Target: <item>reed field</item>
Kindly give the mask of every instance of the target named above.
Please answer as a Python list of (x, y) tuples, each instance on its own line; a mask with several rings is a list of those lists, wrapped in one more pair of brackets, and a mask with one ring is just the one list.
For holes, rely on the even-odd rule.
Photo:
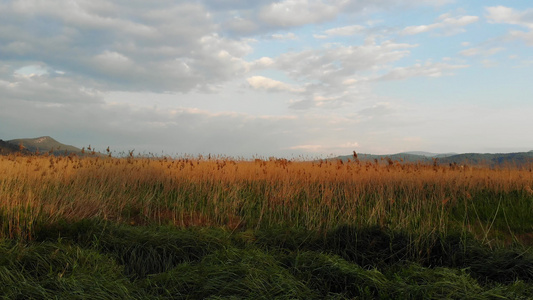
[(0, 156), (0, 283), (0, 297), (7, 299), (91, 298), (96, 299), (275, 299), (533, 299), (533, 163), (524, 167), (494, 168), (472, 165), (409, 164), (390, 160), (363, 162), (354, 157), (351, 161), (323, 160), (305, 161), (278, 159), (237, 160), (225, 157), (135, 157), (130, 153), (129, 157), (20, 155)]

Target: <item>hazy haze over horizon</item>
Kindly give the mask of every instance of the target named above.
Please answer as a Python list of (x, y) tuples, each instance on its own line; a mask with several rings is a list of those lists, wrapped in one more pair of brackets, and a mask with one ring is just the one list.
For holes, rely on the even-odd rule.
[(312, 0), (259, 1), (219, 0), (187, 1), (22, 0), (0, 2), (0, 140), (50, 136), (62, 143), (81, 147), (90, 145), (103, 152), (108, 145), (112, 150), (176, 154), (223, 154), (233, 156), (285, 156), (348, 155), (354, 150), (362, 153), (385, 154), (413, 151), (468, 153), (519, 152), (533, 150), (533, 84), (533, 5), (527, 1), (384, 0), (380, 1)]

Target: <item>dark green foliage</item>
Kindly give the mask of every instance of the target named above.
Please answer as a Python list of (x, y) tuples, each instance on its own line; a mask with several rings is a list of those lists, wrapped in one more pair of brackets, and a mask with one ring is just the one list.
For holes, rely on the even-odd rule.
[(387, 295), (392, 299), (489, 299), (493, 297), (501, 297), (506, 294), (503, 293), (482, 288), (475, 279), (470, 276), (466, 270), (445, 268), (425, 268), (415, 264), (405, 265), (400, 268), (396, 268), (397, 272), (391, 274), (392, 280), (389, 287), (390, 291)]
[(316, 250), (320, 249), (321, 245), (319, 245), (319, 237), (318, 233), (305, 230), (300, 228), (282, 227), (274, 227), (264, 230), (258, 230), (254, 232), (255, 239), (255, 244), (261, 247), (271, 250), (275, 250), (279, 249), (289, 251), (295, 251), (301, 249), (312, 250)]
[(149, 291), (165, 298), (174, 299), (204, 299), (211, 296), (220, 297), (236, 297), (262, 299), (305, 299), (316, 298), (311, 289), (298, 280), (285, 269), (279, 265), (272, 255), (253, 249), (245, 249), (227, 248), (207, 256), (199, 263), (185, 263), (180, 265), (168, 272), (148, 277), (146, 283)]
[(344, 295), (350, 297), (376, 298), (384, 291), (383, 289), (387, 280), (384, 275), (375, 269), (368, 270), (363, 268), (356, 264), (347, 261), (335, 255), (329, 255), (317, 252), (309, 251), (291, 255), (286, 258), (285, 262), (290, 271), (298, 278), (304, 281), (310, 287), (315, 290), (319, 291), (322, 297), (334, 295)]
[(124, 265), (126, 274), (138, 278), (142, 278), (149, 274), (153, 274), (166, 271), (183, 262), (198, 261), (204, 256), (225, 246), (228, 241), (227, 235), (221, 230), (212, 230), (207, 233), (206, 230), (170, 230), (164, 227), (151, 230), (140, 230), (136, 228), (121, 227), (117, 227), (107, 235), (100, 238), (97, 242), (100, 249), (116, 257), (119, 262)]
[(94, 219), (71, 223), (65, 221), (38, 227), (34, 242), (18, 242), (5, 240), (0, 246), (0, 296), (6, 299), (90, 298), (95, 299), (493, 299), (501, 298), (526, 299), (533, 297), (533, 256), (530, 250), (521, 248), (502, 248), (492, 249), (470, 236), (458, 234), (441, 235), (437, 233), (427, 236), (419, 243), (411, 242), (418, 237), (384, 228), (376, 227), (359, 228), (346, 226), (325, 232), (309, 231), (297, 228), (275, 227), (235, 232), (213, 228), (197, 228), (181, 229), (169, 227), (141, 226), (125, 226)]
[(109, 224), (95, 220), (85, 220), (69, 225), (65, 223), (57, 226), (52, 226), (43, 229), (36, 234), (39, 239), (49, 239), (55, 236), (60, 236), (66, 239), (72, 239), (82, 245), (95, 248), (116, 258), (119, 263), (123, 265), (127, 275), (136, 278), (142, 278), (149, 274), (161, 273), (183, 262), (198, 261), (204, 256), (227, 245), (229, 241), (228, 234), (222, 230), (212, 229), (196, 229), (182, 230), (166, 227), (137, 227)]
[[(479, 255), (475, 255), (475, 252), (468, 252), (463, 262), (462, 267), (469, 268), (469, 272), (483, 282), (488, 281), (492, 281), (505, 284), (509, 284), (518, 279), (529, 283), (533, 283), (533, 256), (530, 254), (522, 253), (510, 250), (482, 251), (478, 251)], [(456, 264), (451, 267), (458, 267)]]
[(433, 245), (427, 245), (427, 255), (419, 261), (424, 265), (429, 267), (440, 266), (458, 268), (466, 268), (471, 275), (482, 282), (492, 281), (504, 284), (509, 284), (517, 280), (521, 280), (527, 282), (533, 282), (533, 255), (526, 250), (520, 247), (513, 249), (491, 249), (485, 246), (471, 237), (462, 237), (458, 235), (451, 235), (441, 238), (435, 239)]
[(390, 265), (402, 260), (408, 259), (408, 252), (410, 248), (410, 241), (408, 236), (401, 233), (397, 233), (377, 227), (373, 227), (358, 229), (348, 226), (343, 226), (327, 234), (323, 240), (325, 250), (335, 253), (348, 260), (356, 263), (362, 266), (371, 266)]
[(417, 247), (411, 242), (414, 238), (406, 234), (376, 227), (362, 228), (342, 227), (324, 234), (314, 233), (296, 229), (284, 229), (278, 228), (257, 232), (257, 245), (269, 250), (296, 251), (314, 251), (334, 254), (365, 268), (373, 268), (384, 269), (404, 261), (411, 261), (430, 267), (468, 268), (468, 273), (483, 282), (492, 281), (504, 284), (508, 284), (516, 280), (521, 280), (527, 282), (533, 282), (533, 255), (529, 252), (519, 249), (491, 249), (477, 241), (473, 237), (454, 234), (443, 236), (436, 234), (427, 237), (424, 243)]
[(444, 267), (428, 268), (415, 263), (402, 263), (387, 267), (382, 271), (375, 269), (366, 269), (356, 264), (347, 261), (336, 255), (326, 254), (309, 251), (286, 256), (284, 261), (289, 270), (298, 278), (306, 283), (306, 285), (320, 293), (320, 298), (361, 299), (489, 299), (507, 297), (512, 294), (526, 298), (533, 292), (531, 285), (527, 285), (522, 282), (511, 282), (507, 285), (483, 285), (470, 275), (467, 269), (443, 268)]
[(401, 233), (396, 233), (376, 226), (365, 228), (357, 228), (349, 226), (343, 226), (325, 233), (320, 234), (303, 230), (288, 228), (277, 228), (259, 231), (257, 233), (257, 244), (272, 249), (280, 248), (292, 251), (299, 250), (305, 250), (320, 251), (332, 253), (364, 267), (369, 266), (381, 266), (390, 265), (402, 260), (408, 259), (409, 250), (412, 250), (409, 236)]
[(113, 259), (94, 250), (82, 248), (60, 242), (56, 243), (42, 243), (26, 245), (20, 244), (11, 244), (4, 241), (0, 246), (0, 294), (5, 299), (41, 299), (64, 298), (85, 299), (89, 294), (91, 299), (129, 298), (141, 295), (140, 291), (127, 279), (123, 272), (123, 267), (116, 263)]

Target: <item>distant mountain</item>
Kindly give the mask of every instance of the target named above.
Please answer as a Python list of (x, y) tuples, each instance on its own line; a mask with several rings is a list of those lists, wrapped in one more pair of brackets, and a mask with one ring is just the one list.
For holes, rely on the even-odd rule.
[[(483, 154), (477, 153), (471, 153), (459, 154), (449, 153), (441, 154), (417, 151), (386, 155), (358, 154), (358, 159), (363, 162), (378, 160), (379, 162), (386, 161), (388, 158), (394, 161), (409, 163), (434, 163), (434, 159), (440, 164), (477, 165), (485, 165), (490, 167), (501, 166), (533, 166), (533, 150), (528, 152), (510, 153), (499, 153), (493, 154), (487, 153)], [(340, 156), (334, 159), (340, 159), (345, 161), (349, 159), (352, 160), (354, 159), (353, 155), (348, 155), (346, 156)]]
[[(420, 155), (405, 153), (400, 153), (388, 155), (381, 155), (365, 154), (359, 153), (357, 158), (361, 161), (372, 161), (376, 160), (381, 161), (389, 158), (394, 161), (407, 162), (415, 162), (428, 163), (433, 161), (431, 157)], [(354, 158), (352, 154), (348, 156), (341, 156), (337, 159), (347, 160), (348, 159), (353, 160)]]
[(80, 155), (82, 154), (82, 150), (76, 147), (69, 145), (63, 144), (48, 136), (42, 136), (44, 137), (33, 138), (15, 139), (7, 141), (7, 143), (13, 146), (18, 150), (22, 144), (23, 149), (32, 153), (37, 153), (35, 152), (43, 153), (50, 152), (56, 155), (63, 155), (73, 153)]
[(533, 166), (533, 150), (528, 152), (508, 153), (499, 153), (493, 154), (487, 153), (483, 154), (475, 153), (468, 153), (455, 155), (446, 157), (438, 160), (443, 164), (455, 163), (460, 164), (481, 165), (485, 165), (493, 167), (496, 166)]

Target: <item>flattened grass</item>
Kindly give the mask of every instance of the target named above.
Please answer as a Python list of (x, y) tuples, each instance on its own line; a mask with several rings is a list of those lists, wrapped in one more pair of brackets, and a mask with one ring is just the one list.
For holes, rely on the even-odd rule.
[(224, 229), (193, 227), (186, 229), (167, 227), (120, 225), (98, 220), (86, 220), (78, 223), (64, 223), (40, 229), (34, 241), (25, 243), (4, 241), (0, 248), (0, 277), (7, 283), (0, 292), (10, 298), (49, 298), (65, 296), (82, 298), (90, 293), (102, 299), (117, 298), (132, 299), (333, 299), (491, 299), (502, 297), (525, 299), (533, 296), (533, 255), (525, 249), (511, 248), (492, 249), (471, 237), (462, 240), (458, 237), (437, 238), (429, 253), (418, 253), (408, 234), (377, 227), (363, 228), (341, 228), (327, 233), (290, 228), (277, 228), (237, 232)]
[(119, 264), (112, 258), (94, 249), (88, 249), (66, 243), (58, 242), (32, 243), (27, 245), (4, 242), (0, 244), (0, 288), (0, 296), (4, 299), (59, 299), (63, 298), (76, 299), (85, 299), (89, 296), (93, 299), (125, 299), (143, 296), (144, 293), (131, 282), (124, 273), (124, 267)]

